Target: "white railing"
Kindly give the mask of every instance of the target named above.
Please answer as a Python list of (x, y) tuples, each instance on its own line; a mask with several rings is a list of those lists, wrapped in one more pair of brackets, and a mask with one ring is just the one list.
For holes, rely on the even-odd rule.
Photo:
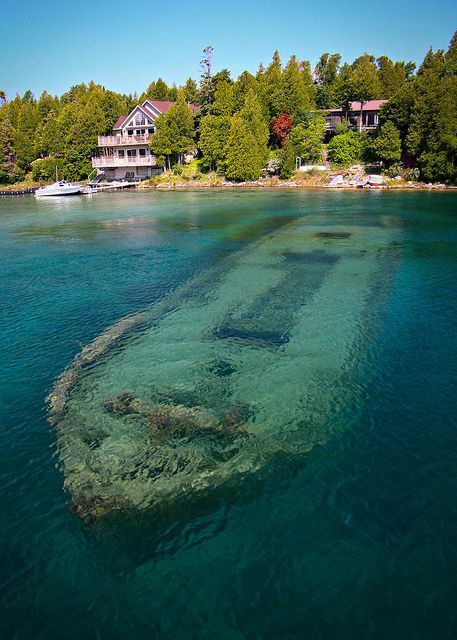
[(149, 134), (141, 134), (143, 135), (123, 136), (98, 136), (98, 146), (108, 146), (131, 145), (135, 145), (141, 143), (148, 143), (151, 137)]
[(144, 157), (128, 157), (120, 158), (112, 156), (106, 157), (98, 157), (92, 158), (92, 164), (93, 168), (106, 167), (141, 166), (156, 166), (156, 159), (154, 155)]

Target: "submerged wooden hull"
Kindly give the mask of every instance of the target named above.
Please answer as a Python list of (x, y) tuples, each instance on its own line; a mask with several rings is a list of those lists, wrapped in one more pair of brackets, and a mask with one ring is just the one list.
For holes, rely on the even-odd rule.
[(122, 320), (87, 347), (61, 377), (50, 395), (50, 420), (56, 425), (59, 455), (67, 489), (72, 495), (75, 511), (82, 516), (100, 516), (114, 509), (149, 509), (165, 501), (193, 495), (260, 469), (275, 455), (303, 455), (317, 444), (323, 444), (357, 418), (346, 409), (354, 404), (360, 389), (359, 368), (367, 355), (391, 289), (395, 263), (395, 230), (385, 226), (313, 227), (304, 217), (257, 241), (179, 289), (168, 298), (143, 313)]

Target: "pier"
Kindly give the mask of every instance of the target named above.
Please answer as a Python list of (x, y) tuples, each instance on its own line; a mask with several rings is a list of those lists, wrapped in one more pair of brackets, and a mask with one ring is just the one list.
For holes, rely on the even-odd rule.
[(23, 189), (15, 190), (0, 190), (0, 197), (11, 196), (20, 196), (25, 195), (32, 194), (36, 191), (36, 187), (34, 188)]

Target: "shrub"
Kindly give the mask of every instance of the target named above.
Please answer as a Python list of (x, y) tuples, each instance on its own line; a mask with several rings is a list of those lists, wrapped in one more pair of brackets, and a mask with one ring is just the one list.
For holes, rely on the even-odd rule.
[(397, 162), (393, 164), (391, 164), (385, 172), (388, 176), (393, 178), (397, 176), (402, 176), (403, 174), (403, 166), (402, 162)]
[(65, 178), (66, 176), (63, 159), (50, 157), (48, 158), (34, 161), (32, 167), (32, 179), (35, 181), (48, 181), (55, 180), (56, 174), (56, 168), (57, 166), (59, 179)]
[(420, 172), (419, 168), (415, 167), (416, 168), (406, 169), (403, 174), (403, 178), (408, 181), (415, 181), (419, 180), (420, 176)]
[(350, 131), (346, 133), (334, 136), (328, 145), (328, 158), (331, 163), (342, 166), (350, 165), (363, 160), (365, 154), (367, 149), (367, 139), (366, 134)]

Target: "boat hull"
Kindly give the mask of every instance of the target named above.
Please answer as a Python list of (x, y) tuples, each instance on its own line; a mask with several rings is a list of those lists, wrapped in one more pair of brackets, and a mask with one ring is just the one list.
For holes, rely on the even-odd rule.
[(81, 187), (77, 186), (68, 186), (64, 187), (58, 187), (54, 188), (50, 187), (45, 187), (38, 189), (35, 193), (35, 197), (49, 197), (66, 196), (77, 195), (81, 193)]
[(357, 377), (358, 363), (365, 360), (389, 290), (395, 265), (395, 230), (387, 227), (313, 227), (305, 219), (291, 223), (218, 264), (142, 314), (123, 319), (87, 347), (59, 379), (49, 398), (51, 422), (56, 425), (59, 454), (67, 490), (71, 493), (75, 512), (82, 517), (97, 517), (117, 509), (147, 510), (168, 501), (199, 494), (262, 468), (276, 456), (302, 456), (350, 426), (357, 416), (346, 409), (358, 404), (356, 396), (363, 386)]

